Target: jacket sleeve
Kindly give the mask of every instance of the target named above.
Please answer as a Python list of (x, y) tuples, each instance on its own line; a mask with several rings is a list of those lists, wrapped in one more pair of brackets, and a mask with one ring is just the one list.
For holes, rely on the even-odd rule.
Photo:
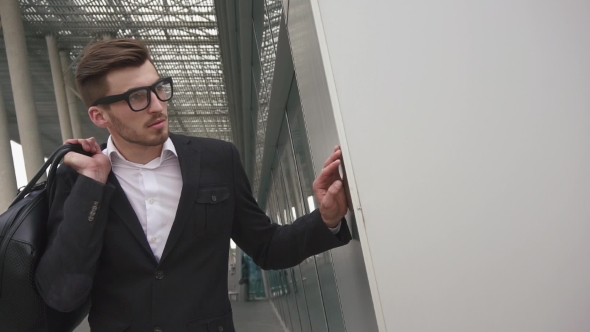
[(235, 202), (234, 221), (232, 227), (232, 237), (236, 244), (250, 256), (262, 269), (283, 269), (297, 265), (310, 256), (347, 244), (352, 238), (346, 221), (343, 217), (339, 233), (335, 234), (327, 227), (317, 209), (310, 214), (302, 216), (289, 225), (279, 225), (271, 222), (269, 218), (259, 207), (252, 194), (250, 185), (241, 163), (237, 149), (232, 144), (232, 150), (234, 177)]
[(115, 189), (111, 184), (103, 184), (85, 176), (81, 175), (67, 165), (62, 165), (57, 169), (56, 182), (56, 193), (50, 208), (48, 220), (48, 239), (47, 246), (38, 264), (35, 277), (38, 289), (46, 304), (59, 311), (66, 312), (72, 311), (82, 305), (89, 296), (102, 247), (103, 236), (106, 225), (109, 200)]

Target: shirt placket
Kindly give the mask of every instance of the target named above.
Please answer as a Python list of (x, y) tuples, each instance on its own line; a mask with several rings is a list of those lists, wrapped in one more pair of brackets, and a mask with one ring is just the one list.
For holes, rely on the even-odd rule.
[(154, 254), (157, 252), (160, 241), (161, 243), (160, 235), (158, 231), (159, 227), (158, 224), (161, 205), (159, 201), (158, 191), (157, 188), (158, 184), (155, 171), (150, 169), (143, 169), (142, 174), (144, 179), (146, 212), (146, 228), (147, 230), (146, 235), (151, 248)]

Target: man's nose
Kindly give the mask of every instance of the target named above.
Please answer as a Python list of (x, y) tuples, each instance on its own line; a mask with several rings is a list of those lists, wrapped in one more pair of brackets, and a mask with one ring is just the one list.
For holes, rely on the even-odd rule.
[(158, 99), (156, 95), (153, 91), (150, 91), (151, 94), (150, 99), (150, 105), (148, 108), (148, 112), (151, 113), (156, 113), (163, 112), (164, 108), (163, 106), (163, 102)]

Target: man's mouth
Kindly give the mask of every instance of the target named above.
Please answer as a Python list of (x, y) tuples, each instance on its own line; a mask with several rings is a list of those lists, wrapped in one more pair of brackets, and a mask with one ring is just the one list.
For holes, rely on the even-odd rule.
[(166, 121), (165, 117), (164, 119), (159, 119), (155, 121), (149, 125), (148, 126), (148, 127), (152, 127), (157, 126), (162, 123)]

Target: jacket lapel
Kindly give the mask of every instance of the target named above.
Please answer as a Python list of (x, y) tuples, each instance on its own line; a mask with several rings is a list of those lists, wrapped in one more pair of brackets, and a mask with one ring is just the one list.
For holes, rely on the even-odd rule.
[(109, 204), (109, 206), (119, 217), (128, 228), (136, 239), (147, 252), (155, 261), (155, 258), (147, 240), (147, 238), (135, 213), (128, 199), (113, 172), (111, 172), (108, 178), (108, 182), (115, 186), (116, 190), (114, 192)]
[(183, 183), (180, 199), (175, 218), (160, 261), (160, 265), (164, 261), (181, 236), (190, 216), (190, 212), (194, 205), (196, 200), (199, 182), (200, 168), (200, 153), (188, 137), (178, 136), (171, 134), (170, 137), (174, 145), (178, 155)]

